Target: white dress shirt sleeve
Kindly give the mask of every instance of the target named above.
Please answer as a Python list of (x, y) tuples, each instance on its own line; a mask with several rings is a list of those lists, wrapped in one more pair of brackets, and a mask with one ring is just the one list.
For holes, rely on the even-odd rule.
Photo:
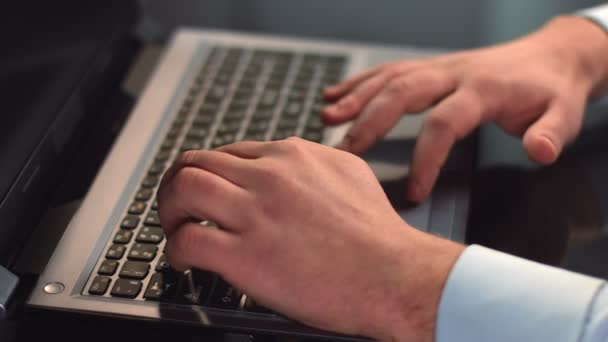
[(602, 5), (577, 12), (577, 14), (593, 21), (604, 29), (608, 32), (608, 4)]
[(472, 245), (466, 248), (449, 275), (440, 303), (436, 331), (436, 342), (517, 341), (536, 341), (567, 342), (578, 341), (591, 342), (608, 341), (608, 289), (604, 287), (605, 281), (533, 262), (476, 245)]

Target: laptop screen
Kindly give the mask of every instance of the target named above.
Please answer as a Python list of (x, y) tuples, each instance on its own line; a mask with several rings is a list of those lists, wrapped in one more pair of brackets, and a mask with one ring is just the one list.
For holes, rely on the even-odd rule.
[[(0, 264), (6, 264), (19, 243), (18, 239), (26, 236), (32, 221), (24, 219), (36, 216), (35, 207), (30, 207), (31, 201), (46, 191), (40, 186), (52, 184), (51, 171), (58, 171), (52, 161), (61, 152), (71, 133), (70, 128), (84, 116), (84, 110), (77, 111), (65, 109), (76, 101), (86, 101), (75, 97), (83, 96), (82, 87), (91, 85), (82, 83), (90, 72), (101, 64), (97, 60), (105, 55), (100, 52), (117, 33), (117, 26), (124, 25), (125, 16), (134, 16), (134, 2), (122, 1), (88, 2), (69, 0), (47, 2), (25, 1), (0, 2), (0, 33), (3, 37), (0, 52), (0, 87), (2, 91), (0, 104)], [(21, 225), (27, 221), (28, 225)]]

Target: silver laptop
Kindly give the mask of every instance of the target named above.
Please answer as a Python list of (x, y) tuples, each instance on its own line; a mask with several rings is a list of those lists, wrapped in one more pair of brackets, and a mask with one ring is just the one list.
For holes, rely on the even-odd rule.
[[(69, 225), (29, 299), (29, 305), (40, 308), (156, 320), (168, 320), (240, 331), (255, 331), (314, 336), (333, 336), (327, 333), (301, 325), (259, 305), (216, 275), (202, 270), (193, 270), (189, 275), (179, 274), (170, 268), (163, 254), (165, 240), (156, 209), (155, 192), (162, 174), (181, 151), (193, 149), (208, 149), (241, 140), (274, 140), (295, 136), (329, 145), (337, 144), (348, 129), (347, 125), (325, 129), (319, 118), (319, 111), (324, 105), (320, 91), (326, 86), (374, 65), (390, 60), (422, 57), (408, 49), (233, 33), (229, 32), (183, 29), (174, 34), (167, 49), (83, 202)], [(423, 116), (407, 116), (387, 137), (365, 156), (392, 200), (395, 208), (409, 223), (421, 229), (459, 241), (464, 241), (469, 199), (469, 180), (472, 148), (458, 148), (429, 200), (418, 206), (411, 206), (403, 201), (409, 159)]]

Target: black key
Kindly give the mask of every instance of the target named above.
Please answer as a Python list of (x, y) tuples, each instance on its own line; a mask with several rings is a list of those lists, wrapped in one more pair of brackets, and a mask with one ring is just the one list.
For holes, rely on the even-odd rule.
[(306, 131), (302, 137), (307, 140), (319, 143), (321, 142), (323, 138), (323, 134), (321, 132), (317, 131)]
[(113, 240), (114, 243), (121, 244), (125, 244), (129, 243), (132, 237), (133, 233), (132, 231), (128, 230), (120, 229), (116, 234)]
[(172, 151), (161, 151), (156, 155), (155, 160), (157, 162), (165, 162), (170, 158), (171, 152)]
[(153, 274), (144, 293), (144, 298), (148, 300), (153, 300), (157, 301), (162, 300), (167, 300), (171, 298), (175, 295), (177, 287), (177, 282), (170, 282), (165, 278), (163, 273), (156, 272), (158, 273)]
[(203, 116), (209, 118), (213, 118), (217, 112), (220, 106), (216, 103), (208, 103), (204, 102), (201, 106), (198, 111), (199, 116)]
[(164, 170), (165, 168), (165, 164), (163, 163), (153, 163), (148, 172), (151, 175), (157, 175), (161, 174)]
[(252, 90), (255, 88), (257, 81), (257, 79), (253, 78), (242, 78), (239, 84), (239, 90), (243, 90), (248, 89)]
[(228, 108), (228, 111), (244, 111), (249, 107), (250, 101), (249, 99), (233, 99), (230, 104)]
[(136, 238), (136, 242), (158, 244), (163, 240), (164, 234), (162, 228), (156, 227), (152, 227), (144, 226), (140, 231)]
[(275, 66), (275, 67), (269, 76), (268, 83), (276, 83), (285, 81), (287, 69)]
[(280, 120), (277, 127), (281, 130), (292, 130), (296, 128), (298, 124), (298, 120), (296, 119), (292, 119), (285, 117)]
[(154, 200), (151, 207), (152, 210), (158, 210), (158, 203), (157, 199), (154, 199)]
[(161, 145), (161, 149), (164, 150), (168, 150), (172, 149), (175, 145), (175, 139), (166, 139)]
[(143, 202), (133, 202), (129, 207), (128, 212), (130, 213), (128, 214), (138, 215), (142, 214), (145, 210), (146, 208), (146, 204)]
[(199, 140), (185, 140), (180, 149), (182, 152), (192, 150), (199, 150), (203, 149), (204, 145), (204, 142)]
[(241, 299), (241, 292), (234, 288), (229, 284), (222, 279), (218, 279), (217, 281), (210, 299), (210, 305), (214, 307), (225, 309), (237, 309)]
[(298, 117), (301, 114), (302, 110), (302, 104), (299, 102), (289, 102), (285, 108), (284, 112), (286, 116), (294, 117)]
[(106, 292), (108, 288), (111, 281), (111, 279), (107, 277), (98, 276), (94, 278), (93, 282), (92, 282), (88, 292), (93, 295), (104, 295)]
[(239, 122), (244, 118), (246, 114), (246, 110), (244, 109), (230, 109), (225, 113), (224, 117), (224, 121), (235, 121)]
[(243, 138), (244, 141), (264, 141), (265, 139), (265, 133), (247, 133)]
[(206, 115), (200, 115), (196, 117), (195, 117), (192, 123), (193, 127), (200, 128), (200, 127), (205, 128), (209, 126), (213, 123), (214, 119), (214, 117)]
[(178, 113), (178, 117), (184, 117), (188, 116), (189, 113), (191, 108), (187, 107), (181, 107)]
[(292, 103), (298, 103), (301, 101), (303, 101), (307, 94), (303, 91), (294, 89), (290, 92), (288, 98), (290, 99), (288, 100), (295, 101)]
[(269, 79), (266, 84), (266, 89), (269, 90), (279, 91), (282, 87), (283, 81), (285, 81), (281, 78), (282, 79), (276, 78), (271, 78), (273, 79)]
[(140, 219), (138, 216), (131, 215), (127, 215), (122, 221), (120, 227), (126, 229), (132, 229), (136, 228), (139, 223)]
[(227, 87), (220, 85), (214, 85), (209, 91), (207, 95), (207, 99), (209, 100), (216, 101), (220, 101), (225, 97), (226, 97), (228, 91)]
[(253, 95), (253, 89), (248, 87), (244, 87), (242, 88), (238, 88), (233, 97), (233, 99), (240, 99), (245, 100), (250, 99)]
[(188, 139), (201, 141), (202, 140), (207, 136), (207, 129), (203, 128), (199, 128), (193, 127), (188, 131), (187, 136)]
[(147, 188), (151, 188), (156, 187), (157, 183), (158, 185), (159, 180), (158, 176), (153, 175), (149, 175), (145, 177), (142, 182), (142, 187)]
[(104, 260), (100, 266), (97, 274), (110, 276), (115, 273), (119, 264), (119, 262), (115, 260)]
[(262, 133), (266, 132), (269, 127), (269, 122), (267, 121), (258, 121), (254, 122), (251, 122), (248, 127), (247, 132), (250, 133)]
[(184, 277), (182, 286), (180, 288), (180, 292), (178, 296), (178, 300), (180, 303), (191, 304), (201, 304), (205, 302), (211, 291), (211, 286), (213, 282), (213, 274), (209, 272), (194, 269), (191, 271), (192, 283), (194, 293), (191, 293), (188, 277)]
[[(180, 131), (183, 127), (185, 122), (185, 120), (178, 119), (180, 120), (178, 120), (177, 120), (172, 123), (172, 127), (175, 128), (180, 129)], [(174, 139), (176, 138), (172, 138), (170, 139)]]
[(323, 129), (324, 126), (319, 116), (311, 116), (307, 124), (307, 128), (319, 130)]
[(253, 113), (252, 120), (255, 121), (265, 121), (269, 120), (274, 116), (274, 112), (273, 110), (269, 110), (258, 108), (254, 114)]
[(171, 268), (170, 264), (169, 264), (165, 255), (161, 255), (156, 265), (155, 270), (158, 272), (162, 272)]
[(157, 246), (152, 244), (136, 243), (131, 248), (128, 254), (128, 260), (146, 261), (150, 261), (154, 259), (156, 255), (157, 251)]
[(327, 63), (330, 65), (342, 66), (343, 65), (346, 63), (346, 56), (340, 55), (333, 55), (327, 57)]
[(147, 215), (144, 221), (144, 224), (150, 226), (159, 226), (161, 225), (159, 217), (157, 211), (150, 211)]
[(218, 74), (214, 80), (214, 83), (218, 84), (225, 85), (229, 83), (231, 79), (231, 75), (230, 74), (220, 73), (222, 74)]
[(126, 250), (126, 246), (117, 244), (112, 244), (108, 250), (107, 255), (106, 253), (106, 258), (116, 260), (121, 259), (124, 254)]
[(278, 97), (278, 93), (275, 91), (265, 91), (262, 95), (260, 102), (260, 106), (266, 107), (270, 107), (275, 105), (277, 101)]
[(181, 128), (177, 127), (172, 127), (168, 132), (166, 137), (169, 139), (176, 139), (179, 134), (181, 130)]
[(147, 275), (149, 271), (150, 266), (147, 262), (131, 261), (126, 261), (123, 265), (120, 271), (119, 276), (122, 278), (138, 279), (139, 280), (144, 279)]
[(228, 134), (235, 134), (240, 129), (241, 123), (242, 122), (236, 122), (232, 121), (234, 122), (225, 122), (221, 124), (218, 128), (218, 134), (223, 134), (221, 135)]
[(183, 107), (187, 108), (191, 107), (194, 101), (194, 100), (193, 96), (189, 95), (184, 99), (183, 103)]
[(140, 201), (145, 201), (149, 200), (152, 196), (154, 192), (154, 190), (149, 188), (142, 188), (137, 192), (135, 196), (135, 200)]
[(142, 284), (140, 281), (127, 279), (117, 279), (111, 291), (112, 296), (128, 298), (134, 298), (138, 295), (142, 288)]

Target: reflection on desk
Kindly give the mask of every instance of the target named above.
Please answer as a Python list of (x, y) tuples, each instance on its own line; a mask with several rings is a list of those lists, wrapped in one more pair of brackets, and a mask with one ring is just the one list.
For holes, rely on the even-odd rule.
[(548, 167), (532, 169), (509, 166), (489, 167), (479, 171), (474, 188), (472, 215), (468, 238), (469, 243), (477, 243), (540, 262), (603, 278), (608, 278), (608, 270), (602, 261), (608, 258), (608, 147), (608, 120), (603, 120), (585, 128), (575, 143), (567, 149), (556, 163)]

